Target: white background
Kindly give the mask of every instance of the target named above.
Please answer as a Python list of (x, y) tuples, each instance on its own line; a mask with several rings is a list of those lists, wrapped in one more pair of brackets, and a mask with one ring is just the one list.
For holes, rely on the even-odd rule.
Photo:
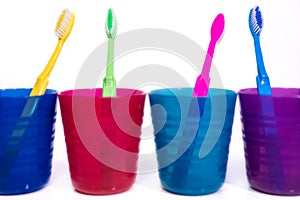
[[(139, 0), (109, 1), (102, 1), (88, 0), (82, 1), (60, 0), (44, 1), (36, 0), (0, 1), (1, 32), (0, 37), (0, 88), (32, 87), (37, 77), (46, 64), (56, 44), (57, 39), (53, 32), (62, 9), (67, 8), (75, 13), (76, 17), (72, 33), (66, 42), (50, 78), (49, 88), (53, 88), (61, 91), (74, 88), (75, 82), (79, 71), (85, 60), (91, 52), (106, 40), (104, 25), (108, 8), (112, 7), (115, 11), (119, 22), (118, 33), (144, 28), (161, 28), (175, 31), (188, 37), (196, 42), (206, 50), (210, 39), (210, 29), (212, 21), (217, 14), (221, 12), (225, 15), (225, 32), (221, 42), (216, 46), (214, 61), (225, 88), (237, 91), (247, 87), (255, 87), (256, 66), (253, 42), (248, 26), (248, 18), (249, 10), (256, 4), (260, 6), (265, 20), (264, 28), (261, 37), (261, 43), (265, 64), (273, 87), (300, 87), (300, 0), (274, 0), (270, 1), (254, 0), (243, 1), (239, 0), (181, 1), (167, 0), (159, 0), (143, 1)], [(54, 147), (53, 172), (50, 183), (43, 189), (27, 195), (11, 196), (0, 196), (0, 199), (96, 199), (138, 199), (150, 197), (156, 199), (230, 199), (237, 195), (240, 199), (284, 199), (285, 197), (272, 196), (260, 193), (250, 189), (246, 179), (241, 128), (239, 112), (239, 101), (237, 101), (235, 118), (232, 135), (226, 180), (224, 186), (216, 193), (200, 197), (193, 197), (181, 196), (168, 193), (161, 189), (157, 172), (139, 174), (135, 184), (129, 191), (116, 195), (99, 197), (80, 194), (74, 191), (70, 181), (63, 131), (60, 115), (59, 105), (56, 126), (56, 135)], [(182, 75), (193, 84), (198, 74), (188, 73), (189, 65), (175, 57), (162, 55), (156, 52), (145, 52), (143, 56), (141, 52), (137, 55), (122, 59), (115, 63), (117, 79), (132, 66), (138, 66), (142, 64), (161, 64), (171, 67), (187, 68), (187, 72)], [(140, 147), (141, 153), (154, 151), (153, 138), (143, 140)], [(144, 126), (149, 126), (151, 122), (149, 109), (145, 109)], [(99, 85), (94, 87), (100, 87), (103, 76), (99, 74)]]

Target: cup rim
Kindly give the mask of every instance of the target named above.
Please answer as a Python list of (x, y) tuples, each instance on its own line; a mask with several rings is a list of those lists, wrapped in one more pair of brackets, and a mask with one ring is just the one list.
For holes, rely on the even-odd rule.
[[(102, 95), (102, 88), (81, 88), (79, 89), (75, 89), (65, 90), (58, 93), (58, 96), (61, 97), (76, 97), (89, 98), (91, 97), (105, 99), (117, 99), (126, 97), (137, 96), (145, 96), (146, 94), (144, 91), (136, 89), (126, 88), (117, 88), (117, 94), (119, 91), (119, 94), (115, 97), (103, 97), (100, 95), (96, 96), (96, 92), (101, 92)], [(84, 93), (85, 91), (85, 95)]]
[[(272, 87), (272, 96), (263, 95), (259, 95), (257, 92), (257, 88), (245, 88), (241, 89), (238, 91), (238, 95), (256, 96), (258, 97), (265, 98), (300, 98), (300, 88), (292, 87)], [(288, 93), (277, 93), (281, 91), (281, 92), (285, 90), (286, 91), (290, 90), (289, 91)]]
[[(26, 98), (24, 99), (31, 98), (40, 98), (45, 96), (56, 95), (58, 94), (58, 91), (54, 89), (46, 89), (45, 93), (43, 95), (33, 96), (29, 96), (30, 92), (33, 89), (31, 88), (3, 88), (5, 89), (0, 89), (0, 98)], [(28, 91), (28, 95), (11, 95), (13, 92), (13, 91), (17, 92), (18, 91)], [(8, 92), (10, 93), (8, 94), (4, 94)]]
[[(149, 95), (154, 96), (176, 96), (183, 97), (200, 98), (206, 98), (210, 96), (208, 95), (204, 97), (193, 97), (192, 94), (193, 88), (191, 87), (175, 87), (173, 88), (168, 88), (156, 89), (149, 92)], [(237, 95), (237, 93), (233, 90), (222, 88), (209, 88), (209, 91), (213, 91), (218, 92), (216, 91), (226, 92), (224, 93), (220, 93), (218, 94), (214, 93), (213, 96), (220, 96), (225, 94), (228, 95)], [(177, 90), (191, 90), (191, 94), (189, 95), (185, 94), (173, 93)], [(166, 94), (161, 93), (164, 91), (174, 91), (174, 92), (170, 92), (174, 95)]]

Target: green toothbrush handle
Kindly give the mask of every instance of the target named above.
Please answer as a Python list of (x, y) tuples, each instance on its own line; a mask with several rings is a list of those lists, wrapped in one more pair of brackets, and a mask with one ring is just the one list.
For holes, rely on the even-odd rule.
[(116, 95), (116, 80), (114, 77), (114, 40), (113, 38), (109, 38), (108, 40), (108, 44), (107, 61), (106, 75), (105, 78), (103, 80), (103, 87), (102, 96), (105, 97), (115, 97)]
[(113, 77), (105, 77), (103, 80), (103, 87), (102, 96), (105, 97), (115, 97), (116, 95), (116, 79)]

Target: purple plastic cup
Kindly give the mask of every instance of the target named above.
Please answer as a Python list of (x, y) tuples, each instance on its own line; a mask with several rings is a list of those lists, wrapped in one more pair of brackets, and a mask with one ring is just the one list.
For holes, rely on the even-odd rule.
[(247, 176), (249, 184), (252, 188), (262, 192), (278, 195), (300, 195), (300, 89), (294, 88), (272, 88), (272, 96), (258, 96), (256, 88), (241, 89), (238, 93), (241, 109), (241, 117)]

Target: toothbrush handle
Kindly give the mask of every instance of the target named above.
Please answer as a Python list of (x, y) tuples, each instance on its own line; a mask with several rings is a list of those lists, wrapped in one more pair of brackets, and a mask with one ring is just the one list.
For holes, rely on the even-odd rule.
[(266, 95), (271, 96), (272, 94), (269, 78), (269, 77), (264, 75), (260, 76), (262, 75), (257, 75), (256, 80), (257, 87), (258, 91), (258, 94), (262, 95)]
[(201, 73), (197, 78), (193, 93), (193, 96), (198, 97), (203, 96), (207, 96), (208, 92), (209, 85), (210, 83), (210, 79), (209, 75), (212, 61), (215, 47), (216, 41), (212, 40), (211, 40), (209, 45), (207, 53), (205, 59), (202, 69)]
[(262, 75), (267, 75), (264, 64), (261, 48), (260, 43), (260, 38), (259, 36), (255, 36), (254, 39), (255, 52), (256, 56), (257, 66), (258, 68), (257, 69), (259, 74)]
[(55, 49), (46, 66), (42, 73), (39, 76), (30, 94), (30, 96), (35, 96), (44, 94), (48, 84), (48, 77), (49, 77), (52, 70), (60, 53), (63, 46), (64, 41), (59, 39)]
[(259, 95), (260, 94), (266, 95), (270, 95), (272, 94), (271, 89), (269, 78), (265, 69), (262, 53), (260, 45), (260, 41), (259, 37), (254, 37), (255, 52), (256, 54), (257, 68), (258, 74), (256, 78), (256, 81)]
[(193, 96), (196, 97), (202, 97), (207, 96), (208, 92), (209, 85), (210, 83), (210, 79), (209, 77), (205, 77), (200, 74), (197, 78), (193, 93)]
[(38, 77), (34, 86), (30, 94), (30, 96), (36, 96), (43, 95), (45, 92), (49, 82), (47, 78), (42, 78)]
[(108, 41), (108, 45), (107, 60), (106, 77), (113, 77), (114, 75), (114, 40), (113, 38), (109, 38)]
[[(278, 131), (276, 127), (276, 123), (277, 123), (274, 119), (276, 115), (275, 110), (273, 99), (270, 97), (264, 97), (267, 99), (262, 99), (261, 102), (261, 112), (262, 116), (267, 119), (263, 123), (266, 123), (264, 129), (263, 127), (263, 131), (265, 136), (265, 141), (271, 140), (273, 142), (273, 146), (269, 146), (266, 148), (267, 160), (269, 166), (269, 171), (271, 178), (272, 187), (277, 190), (282, 188), (284, 185), (284, 173), (282, 167), (282, 162), (280, 158), (281, 156), (281, 151), (279, 147), (280, 142), (279, 141), (280, 137)], [(271, 159), (271, 155), (278, 157), (278, 159)]]
[[(21, 144), (24, 139), (24, 135), (26, 134), (27, 129), (25, 128), (18, 128), (13, 131), (11, 140), (9, 140), (8, 144), (13, 144), (11, 147), (6, 149), (4, 154), (7, 155), (16, 155), (16, 154), (19, 150), (19, 144)], [(21, 118), (23, 118), (25, 119), (32, 116), (34, 114), (37, 107), (38, 106), (39, 98), (33, 97), (32, 97), (27, 100), (27, 101), (21, 114)], [(17, 127), (21, 127), (22, 126), (27, 125), (31, 122), (27, 120), (23, 120), (22, 122), (18, 122), (17, 125)]]
[(212, 40), (211, 40), (209, 45), (207, 53), (205, 59), (201, 73), (202, 75), (203, 76), (207, 78), (209, 77), (210, 69), (211, 69), (211, 65), (214, 53), (215, 45), (216, 45), (216, 41)]
[[(270, 147), (266, 148), (267, 155), (275, 155), (280, 159), (274, 160), (270, 160), (270, 158), (266, 158), (269, 166), (269, 172), (271, 176), (271, 180), (272, 186), (275, 190), (281, 189), (284, 184), (282, 165), (280, 158), (281, 153), (278, 147), (279, 143), (278, 138), (278, 130), (275, 128), (274, 121), (271, 120), (266, 122), (272, 124), (267, 124), (263, 131), (266, 136), (266, 140), (271, 138), (274, 142), (275, 145), (274, 148)], [(257, 87), (259, 95), (266, 95), (271, 96), (272, 94), (269, 78), (265, 69), (263, 58), (261, 50), (259, 36), (255, 36), (254, 41), (256, 57), (258, 74), (256, 78)], [(261, 101), (261, 106), (262, 116), (269, 118), (275, 117), (274, 103), (272, 98), (266, 97), (266, 99)]]
[(103, 86), (102, 97), (115, 97), (116, 95), (116, 81), (114, 77), (114, 40), (113, 38), (109, 38), (108, 41), (108, 46), (107, 59), (107, 63), (106, 74), (103, 80)]

